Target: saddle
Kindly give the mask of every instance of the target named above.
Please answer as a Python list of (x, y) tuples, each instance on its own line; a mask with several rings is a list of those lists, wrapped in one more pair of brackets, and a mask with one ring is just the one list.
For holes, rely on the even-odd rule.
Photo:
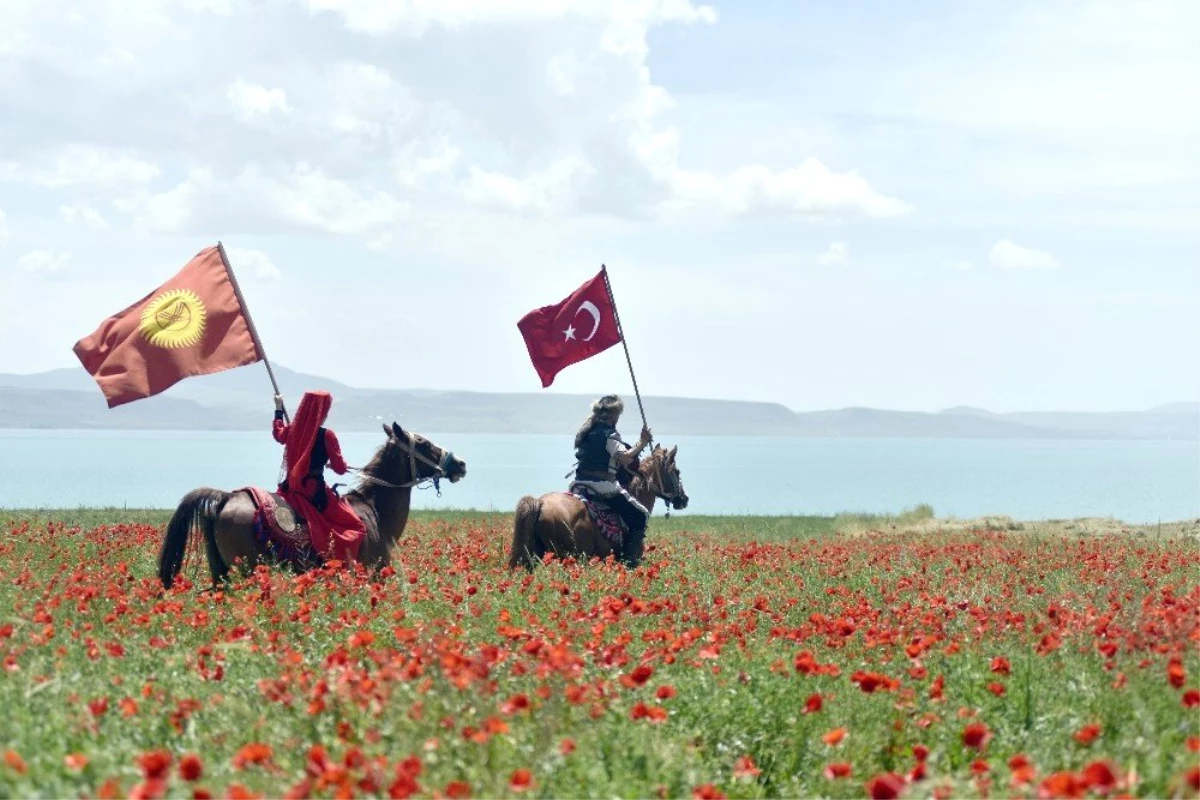
[(568, 493), (582, 502), (593, 524), (615, 548), (620, 549), (628, 529), (622, 517), (607, 504), (602, 496), (596, 493), (588, 486), (578, 483), (571, 483)]
[(308, 524), (280, 494), (272, 493), (254, 485), (238, 489), (250, 495), (256, 509), (253, 519), (253, 528), (256, 541), (260, 547), (281, 563), (305, 570), (321, 565), (323, 561), (313, 546)]

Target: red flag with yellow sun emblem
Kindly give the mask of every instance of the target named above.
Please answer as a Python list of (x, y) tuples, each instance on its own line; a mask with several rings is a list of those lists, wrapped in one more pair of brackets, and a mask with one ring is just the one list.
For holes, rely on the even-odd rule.
[(202, 250), (171, 279), (134, 304), (103, 321), (95, 332), (77, 342), (73, 349), (83, 366), (96, 380), (110, 408), (162, 392), (184, 378), (218, 372), (263, 360), (218, 245)]

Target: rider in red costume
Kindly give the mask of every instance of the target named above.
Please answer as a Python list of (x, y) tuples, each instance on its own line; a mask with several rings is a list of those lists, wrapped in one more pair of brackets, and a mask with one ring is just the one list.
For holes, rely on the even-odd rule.
[(365, 532), (365, 525), (346, 501), (333, 492), (325, 483), (324, 470), (326, 463), (340, 476), (348, 471), (336, 434), (323, 426), (332, 404), (332, 396), (326, 391), (308, 391), (302, 398), (294, 418), (289, 425), (283, 421), (283, 397), (275, 395), (276, 409), (273, 425), (274, 439), (285, 446), (286, 476), (279, 486), (279, 491), (309, 525), (313, 546), (322, 557), (347, 562), (355, 560)]

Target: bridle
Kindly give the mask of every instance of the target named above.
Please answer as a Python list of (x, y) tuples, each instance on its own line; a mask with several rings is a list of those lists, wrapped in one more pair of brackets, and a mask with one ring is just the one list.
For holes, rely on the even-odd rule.
[[(409, 455), (410, 474), (414, 478), (406, 483), (398, 484), (390, 483), (374, 476), (357, 467), (348, 467), (349, 470), (355, 472), (361, 480), (383, 487), (392, 489), (421, 488), (421, 484), (431, 481), (435, 490), (440, 498), (440, 478), (447, 477), (450, 466), (455, 459), (451, 450), (444, 450), (441, 458), (436, 462), (418, 452), (414, 435), (406, 430), (404, 440), (394, 437), (399, 447)], [(417, 478), (417, 465), (418, 461), (434, 469), (434, 474)]]
[(672, 473), (670, 477), (670, 488), (667, 481), (668, 474), (665, 468), (665, 456), (656, 459), (656, 482), (659, 490), (656, 495), (665, 502), (669, 509), (674, 507), (682, 488)]

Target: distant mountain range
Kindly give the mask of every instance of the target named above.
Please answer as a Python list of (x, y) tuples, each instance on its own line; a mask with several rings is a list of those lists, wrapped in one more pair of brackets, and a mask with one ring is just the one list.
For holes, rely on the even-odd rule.
[[(656, 438), (675, 435), (764, 435), (814, 437), (1200, 440), (1200, 403), (1173, 403), (1144, 411), (1095, 413), (1057, 412), (993, 413), (979, 408), (957, 407), (933, 413), (857, 408), (798, 413), (776, 403), (647, 396), (643, 398)], [(83, 369), (62, 369), (30, 375), (0, 374), (0, 428), (253, 430), (268, 428), (273, 410), (271, 385), (265, 369), (258, 364), (212, 375), (186, 379), (160, 395), (109, 410), (96, 384)], [(291, 410), (306, 389), (328, 389), (336, 398), (329, 423), (339, 431), (372, 431), (392, 419), (421, 432), (573, 433), (587, 412), (593, 396), (540, 393), (488, 393), (457, 391), (363, 389), (272, 365)], [(631, 439), (637, 432), (636, 412), (627, 411), (626, 434)], [(632, 411), (633, 399), (630, 391), (626, 406)]]

